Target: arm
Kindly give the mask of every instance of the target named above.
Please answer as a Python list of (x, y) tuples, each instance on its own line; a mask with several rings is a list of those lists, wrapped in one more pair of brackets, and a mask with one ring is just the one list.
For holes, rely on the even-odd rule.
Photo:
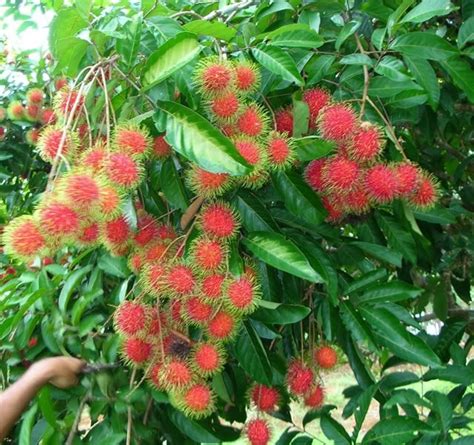
[(77, 374), (82, 370), (85, 364), (82, 360), (66, 357), (56, 357), (45, 359), (35, 363), (29, 368), (21, 378), (0, 395), (0, 441), (3, 440), (29, 403), (40, 389), (49, 382), (60, 388), (66, 388), (77, 384), (78, 380)]

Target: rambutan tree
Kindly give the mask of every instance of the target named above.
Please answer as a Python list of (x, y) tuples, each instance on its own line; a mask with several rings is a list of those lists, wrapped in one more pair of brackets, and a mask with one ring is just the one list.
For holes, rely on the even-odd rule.
[[(472, 442), (473, 386), (471, 285), (472, 257), (472, 155), (474, 7), (466, 0), (460, 7), (449, 1), (246, 1), (236, 2), (147, 1), (139, 2), (49, 2), (37, 7), (55, 10), (50, 30), (50, 52), (37, 63), (6, 49), (0, 56), (5, 68), (0, 75), (0, 182), (2, 237), (0, 288), (0, 372), (2, 389), (21, 375), (32, 361), (59, 353), (81, 357), (88, 362), (79, 386), (67, 392), (45, 386), (9, 438), (9, 443), (90, 444), (207, 443), (466, 444)], [(14, 5), (6, 7), (6, 14), (24, 20)]]

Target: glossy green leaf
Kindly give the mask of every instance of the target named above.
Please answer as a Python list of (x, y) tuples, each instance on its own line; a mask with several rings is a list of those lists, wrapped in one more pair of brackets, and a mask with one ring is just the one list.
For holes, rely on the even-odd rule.
[(160, 101), (159, 105), (160, 109), (155, 116), (155, 120), (166, 119), (166, 139), (175, 150), (183, 156), (196, 163), (205, 170), (216, 173), (228, 173), (232, 175), (242, 175), (250, 172), (250, 167), (240, 155), (231, 141), (223, 135), (203, 117), (194, 111), (180, 104), (174, 102)]
[(344, 294), (349, 295), (352, 293), (359, 292), (371, 286), (375, 283), (385, 279), (387, 276), (387, 270), (380, 268), (372, 271), (368, 272), (357, 278), (348, 285), (344, 290)]
[(38, 405), (40, 410), (42, 414), (46, 420), (53, 428), (57, 428), (57, 414), (55, 411), (50, 389), (48, 386), (44, 386), (38, 394)]
[(360, 241), (355, 241), (349, 244), (354, 245), (369, 255), (379, 260), (392, 264), (397, 267), (401, 267), (402, 263), (402, 255), (398, 252), (392, 250), (384, 246), (377, 244)]
[(352, 35), (358, 30), (361, 25), (361, 22), (359, 21), (352, 20), (344, 25), (339, 34), (336, 40), (335, 45), (336, 50), (339, 50), (344, 42)]
[(201, 51), (201, 47), (198, 42), (195, 35), (191, 33), (183, 32), (170, 39), (155, 51), (149, 58), (145, 66), (141, 77), (145, 90), (161, 82), (192, 61)]
[(253, 231), (279, 231), (279, 229), (271, 214), (261, 200), (254, 194), (247, 191), (241, 190), (236, 196), (233, 201), (235, 207), (238, 211), (245, 229), (250, 232)]
[(370, 304), (382, 302), (390, 302), (403, 301), (409, 299), (413, 299), (420, 295), (423, 291), (423, 290), (406, 283), (399, 281), (391, 281), (393, 282), (376, 284), (364, 290), (365, 291), (361, 294), (351, 299), (356, 304)]
[(401, 60), (392, 56), (388, 55), (383, 57), (380, 61), (375, 67), (375, 72), (393, 81), (399, 82), (409, 80), (409, 76), (407, 75), (406, 70)]
[(187, 417), (182, 413), (175, 409), (169, 409), (168, 412), (169, 417), (172, 423), (189, 438), (199, 443), (216, 443), (220, 442), (220, 439), (206, 428), (199, 422), (193, 420)]
[(125, 66), (126, 70), (128, 70), (132, 68), (136, 62), (136, 60), (139, 49), (142, 33), (142, 26), (143, 18), (141, 14), (137, 14), (123, 27), (123, 31), (125, 34), (125, 39), (117, 39), (117, 51), (121, 56), (120, 62)]
[(290, 82), (292, 82), (299, 86), (304, 84), (303, 80), (299, 72), (295, 62), (289, 54), (280, 48), (269, 45), (252, 48), (252, 53), (255, 58), (260, 64), (271, 72)]
[(19, 445), (31, 445), (32, 441), (31, 439), (31, 435), (35, 419), (36, 414), (38, 410), (38, 404), (33, 404), (26, 412), (23, 417), (20, 430), (19, 437)]
[(182, 26), (185, 30), (198, 35), (210, 36), (221, 40), (228, 41), (232, 40), (235, 35), (237, 31), (222, 22), (215, 21), (193, 20)]
[(359, 342), (367, 343), (370, 350), (374, 351), (378, 350), (377, 344), (373, 335), (371, 327), (362, 317), (356, 308), (352, 304), (350, 301), (342, 301), (339, 306), (341, 318), (347, 330), (354, 339)]
[(459, 30), (458, 35), (458, 47), (462, 49), (466, 44), (471, 42), (474, 41), (474, 17), (471, 17), (464, 22), (463, 22)]
[(169, 158), (162, 163), (160, 174), (160, 184), (163, 192), (166, 198), (173, 207), (178, 208), (183, 211), (185, 211), (189, 204), (188, 200), (182, 179), (177, 170), (173, 158)]
[(66, 312), (67, 306), (73, 292), (77, 290), (77, 288), (87, 274), (92, 270), (92, 266), (90, 265), (79, 269), (71, 273), (68, 277), (64, 285), (58, 298), (58, 306), (60, 310), (64, 313)]
[(306, 66), (306, 70), (308, 75), (307, 85), (311, 85), (316, 84), (322, 79), (326, 76), (335, 60), (335, 56), (329, 55), (321, 55), (316, 58)]
[(255, 256), (271, 266), (312, 282), (320, 282), (319, 276), (311, 266), (308, 260), (295, 243), (280, 234), (263, 232), (251, 232), (243, 240), (244, 244)]
[(471, 103), (474, 103), (474, 72), (470, 63), (464, 60), (459, 57), (453, 57), (446, 60), (440, 61), (441, 66), (446, 70), (452, 79), (455, 85), (463, 91), (466, 95), (468, 99)]
[(404, 56), (404, 59), (410, 71), (413, 75), (418, 84), (422, 86), (428, 95), (429, 103), (435, 108), (439, 102), (440, 96), (440, 87), (434, 70), (429, 62), (422, 58), (409, 56)]
[(122, 257), (113, 257), (109, 255), (104, 255), (100, 257), (97, 266), (102, 270), (108, 274), (114, 276), (121, 278), (125, 278), (130, 275), (130, 271), (128, 268), (126, 259)]
[(329, 415), (325, 414), (321, 416), (320, 426), (322, 430), (327, 438), (331, 439), (335, 445), (350, 445), (352, 442), (349, 435), (348, 435), (343, 426)]
[(340, 63), (344, 65), (366, 65), (370, 67), (372, 67), (374, 63), (374, 62), (370, 57), (365, 54), (351, 54), (341, 58), (339, 62)]
[(382, 420), (372, 427), (370, 431), (364, 436), (363, 445), (370, 444), (399, 445), (403, 443), (409, 443), (415, 438), (417, 433), (421, 431), (429, 431), (432, 429), (426, 424), (417, 419), (404, 416), (399, 416)]
[(286, 304), (278, 304), (273, 308), (260, 307), (252, 314), (252, 318), (266, 323), (273, 324), (283, 325), (296, 323), (307, 317), (311, 312), (310, 308), (302, 305)]
[(458, 365), (447, 365), (446, 367), (433, 369), (430, 370), (423, 375), (423, 380), (428, 381), (436, 379), (447, 381), (454, 383), (463, 385), (468, 386), (474, 384), (474, 366), (469, 367)]
[(281, 47), (298, 48), (302, 48), (313, 49), (318, 48), (324, 44), (324, 41), (322, 37), (314, 31), (310, 29), (305, 30), (301, 29), (300, 30), (296, 30), (279, 33), (279, 34), (272, 38), (271, 43), (274, 46)]
[(455, 9), (453, 5), (450, 0), (422, 0), (419, 4), (412, 9), (405, 15), (401, 21), (401, 23), (411, 22), (412, 23), (421, 23), (429, 20), (434, 17), (447, 15)]
[(370, 81), (369, 87), (369, 95), (372, 96), (382, 98), (392, 98), (394, 95), (410, 90), (416, 91), (422, 88), (414, 82), (410, 80), (398, 81), (394, 81), (388, 78), (377, 76)]
[(426, 32), (410, 32), (397, 37), (389, 46), (389, 50), (400, 52), (404, 55), (439, 61), (445, 60), (458, 54), (458, 50), (442, 38), (434, 34)]
[(334, 151), (335, 147), (335, 143), (325, 140), (318, 136), (306, 136), (308, 137), (297, 138), (293, 141), (295, 145), (296, 154), (299, 160), (304, 161), (308, 161), (325, 157)]

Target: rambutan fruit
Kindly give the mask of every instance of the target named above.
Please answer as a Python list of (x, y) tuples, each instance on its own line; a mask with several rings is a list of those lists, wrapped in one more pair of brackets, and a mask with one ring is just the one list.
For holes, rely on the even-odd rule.
[(46, 241), (39, 229), (37, 221), (31, 216), (27, 215), (23, 215), (12, 220), (9, 224), (5, 226), (2, 238), (5, 253), (10, 255), (15, 258), (27, 262), (31, 260), (36, 256), (42, 254), (46, 248)]
[(261, 107), (255, 104), (250, 104), (242, 110), (237, 119), (236, 124), (237, 129), (243, 134), (247, 136), (253, 137), (257, 137), (261, 136), (266, 132), (268, 125), (268, 116)]
[(129, 154), (115, 152), (109, 154), (105, 160), (105, 168), (104, 170), (112, 184), (116, 185), (124, 189), (128, 190), (136, 188), (142, 180), (142, 167), (140, 163), (133, 159)]
[(167, 142), (165, 139), (165, 135), (159, 135), (161, 136), (156, 136), (153, 140), (152, 149), (153, 153), (158, 159), (162, 159), (166, 158), (171, 155), (172, 151), (171, 147)]
[(348, 156), (352, 159), (360, 163), (374, 161), (383, 149), (383, 137), (381, 129), (379, 127), (368, 122), (364, 122), (353, 132), (351, 140), (347, 147)]
[(141, 303), (133, 301), (124, 301), (116, 308), (114, 315), (114, 326), (116, 331), (122, 335), (139, 337), (145, 334), (150, 322), (150, 312), (148, 307)]
[(219, 126), (221, 131), (225, 136), (230, 137), (235, 136), (237, 131), (235, 125), (228, 123), (224, 123)]
[(220, 94), (232, 87), (234, 78), (234, 74), (230, 63), (226, 61), (220, 61), (216, 58), (212, 57), (207, 58), (202, 60), (198, 66), (196, 72), (196, 81), (202, 94), (209, 96)]
[(196, 284), (196, 279), (193, 270), (188, 266), (182, 263), (177, 263), (169, 266), (167, 277), (167, 285), (168, 289), (172, 294), (183, 295), (189, 295), (193, 291)]
[(7, 113), (8, 112), (4, 109), (6, 108), (0, 107), (0, 122), (2, 122), (6, 119)]
[(195, 265), (198, 270), (207, 271), (213, 271), (223, 266), (227, 251), (223, 244), (215, 240), (206, 238), (201, 236), (193, 241), (191, 248), (191, 256)]
[(363, 185), (364, 184), (357, 184), (345, 195), (341, 197), (342, 206), (345, 212), (350, 213), (358, 214), (359, 215), (367, 212), (370, 208), (370, 200)]
[(269, 181), (270, 177), (268, 170), (264, 168), (256, 168), (249, 174), (240, 177), (235, 181), (243, 187), (250, 189), (255, 190), (259, 189)]
[(100, 202), (101, 194), (101, 185), (97, 178), (85, 171), (70, 170), (72, 171), (62, 177), (57, 188), (60, 197), (66, 202), (74, 203), (74, 205), (81, 209), (89, 209)]
[(158, 237), (159, 224), (157, 222), (154, 217), (148, 214), (144, 213), (138, 217), (137, 226), (137, 232), (134, 237), (135, 242), (140, 248), (145, 246)]
[(57, 119), (56, 115), (52, 109), (48, 108), (42, 110), (40, 120), (41, 124), (46, 125), (51, 125), (55, 124)]
[(366, 170), (364, 184), (369, 198), (376, 202), (381, 204), (389, 202), (397, 197), (399, 190), (399, 182), (398, 177), (395, 171), (391, 166), (383, 164), (377, 164)]
[(161, 297), (162, 294), (165, 288), (166, 280), (166, 269), (163, 264), (155, 263), (150, 264), (145, 264), (141, 274), (140, 275), (140, 280), (144, 289), (151, 294), (156, 297)]
[(240, 102), (238, 97), (235, 93), (231, 91), (227, 91), (210, 99), (209, 100), (207, 105), (210, 113), (214, 115), (217, 120), (226, 120), (230, 119), (235, 116), (238, 111), (240, 107)]
[(99, 240), (100, 231), (99, 224), (96, 222), (92, 221), (88, 223), (83, 225), (80, 230), (77, 236), (77, 240), (80, 245), (86, 246), (90, 246), (96, 244)]
[(27, 105), (25, 108), (25, 118), (31, 122), (35, 122), (40, 120), (41, 114), (41, 109), (40, 105), (34, 104), (32, 103)]
[(61, 77), (57, 79), (56, 79), (54, 83), (54, 84), (56, 91), (58, 91), (64, 88), (68, 85), (68, 81), (65, 77)]
[(182, 391), (175, 395), (175, 402), (177, 406), (186, 416), (197, 419), (209, 416), (214, 410), (214, 396), (208, 385), (203, 382), (199, 382)]
[(208, 377), (217, 373), (220, 372), (223, 367), (225, 354), (222, 348), (218, 345), (210, 343), (198, 343), (193, 348), (190, 362), (193, 369), (196, 373), (204, 377)]
[(12, 120), (20, 120), (24, 118), (25, 116), (25, 109), (23, 105), (20, 101), (11, 101), (7, 109), (7, 113), (8, 117)]
[(328, 213), (326, 220), (329, 222), (335, 222), (341, 219), (345, 214), (343, 207), (343, 202), (340, 197), (334, 194), (330, 194), (322, 197), (321, 201), (324, 207)]
[(353, 188), (360, 176), (360, 168), (356, 162), (341, 156), (335, 156), (328, 159), (322, 169), (321, 177), (323, 182), (323, 189), (342, 194), (349, 192)]
[(141, 366), (145, 364), (152, 356), (153, 348), (152, 344), (142, 339), (138, 338), (131, 337), (123, 339), (122, 350), (122, 354), (124, 358), (128, 363), (132, 365)]
[(169, 314), (171, 318), (171, 322), (173, 322), (179, 324), (183, 322), (182, 312), (183, 304), (182, 300), (178, 299), (175, 299), (170, 301), (169, 306)]
[(190, 324), (194, 324), (198, 326), (202, 326), (206, 322), (208, 321), (211, 316), (213, 310), (212, 306), (204, 302), (198, 297), (192, 296), (186, 300), (182, 308), (182, 318)]
[(225, 291), (229, 302), (228, 307), (229, 311), (239, 314), (244, 314), (254, 311), (260, 297), (259, 289), (253, 279), (248, 275), (243, 275), (239, 277), (231, 280), (227, 284)]
[(246, 431), (246, 435), (251, 445), (268, 445), (271, 437), (270, 428), (268, 423), (265, 419), (257, 418), (248, 422), (245, 427)]
[(152, 262), (161, 260), (166, 254), (168, 251), (168, 246), (162, 242), (160, 241), (156, 241), (149, 245), (144, 253), (144, 257), (147, 262)]
[(208, 236), (220, 239), (227, 239), (233, 237), (236, 233), (239, 227), (239, 220), (234, 210), (227, 203), (220, 201), (216, 201), (209, 204), (202, 209), (199, 218), (199, 223), (201, 228)]
[(342, 142), (352, 135), (356, 127), (357, 121), (356, 115), (350, 107), (342, 103), (337, 103), (335, 104), (329, 105), (320, 110), (317, 122), (317, 126), (320, 134), (323, 138), (337, 142)]
[(55, 94), (54, 101), (54, 108), (57, 115), (64, 117), (70, 115), (74, 110), (74, 116), (77, 117), (82, 111), (84, 104), (84, 96), (77, 91), (69, 88), (70, 87), (64, 87)]
[(319, 385), (313, 385), (309, 392), (305, 395), (304, 401), (305, 405), (311, 408), (319, 408), (323, 405), (324, 399), (324, 391), (321, 385), (317, 384)]
[(398, 191), (400, 195), (404, 197), (409, 196), (413, 194), (417, 188), (422, 178), (420, 171), (418, 167), (409, 162), (402, 162), (395, 165), (394, 168), (396, 174), (398, 178)]
[(286, 133), (290, 138), (293, 134), (293, 126), (294, 120), (293, 115), (293, 111), (291, 107), (287, 107), (289, 108), (282, 109), (276, 112), (275, 115), (276, 130), (281, 133)]
[(121, 215), (111, 220), (102, 223), (101, 228), (101, 233), (104, 244), (108, 247), (113, 247), (124, 246), (128, 244), (130, 240), (131, 232), (130, 226), (124, 216)]
[(25, 138), (27, 143), (31, 145), (36, 145), (39, 139), (40, 134), (40, 130), (35, 128), (32, 128), (26, 132)]
[(315, 128), (317, 119), (320, 111), (326, 106), (330, 103), (331, 98), (330, 94), (326, 90), (319, 88), (316, 88), (307, 90), (303, 93), (303, 101), (308, 105), (309, 113), (309, 125), (310, 129)]
[(171, 225), (167, 224), (161, 224), (158, 229), (158, 237), (162, 240), (171, 240), (176, 239), (177, 235), (174, 229)]
[(164, 363), (160, 371), (160, 380), (165, 388), (165, 389), (170, 390), (188, 387), (192, 383), (193, 379), (193, 373), (189, 365), (185, 361), (178, 359), (171, 359)]
[(166, 331), (168, 326), (165, 313), (160, 313), (158, 309), (155, 308), (150, 311), (150, 320), (149, 327), (147, 333), (148, 338), (152, 340), (156, 339), (159, 344), (162, 340), (162, 336)]
[(145, 129), (133, 124), (128, 123), (126, 124), (118, 125), (115, 129), (113, 137), (113, 146), (116, 151), (127, 154), (133, 157), (141, 158), (147, 155), (151, 147), (151, 141), (148, 133)]
[(225, 275), (221, 274), (213, 274), (207, 276), (202, 279), (201, 287), (201, 291), (202, 295), (205, 299), (214, 300), (221, 298), (223, 294), (223, 287), (225, 279)]
[(264, 150), (260, 144), (253, 139), (248, 137), (243, 137), (241, 136), (233, 138), (234, 145), (239, 153), (245, 160), (249, 164), (253, 166), (261, 165), (265, 162), (266, 158), (266, 154)]
[(186, 181), (190, 189), (198, 196), (205, 198), (211, 198), (222, 195), (224, 193), (229, 189), (232, 184), (231, 176), (225, 173), (214, 173), (206, 171), (195, 164), (194, 163), (186, 173)]
[(127, 262), (127, 264), (129, 268), (133, 273), (137, 275), (140, 271), (142, 268), (144, 263), (142, 255), (139, 251), (136, 251), (129, 255)]
[(99, 172), (104, 166), (105, 161), (108, 155), (108, 151), (102, 143), (98, 143), (81, 154), (80, 164), (87, 168), (91, 169), (94, 172)]
[(37, 146), (40, 156), (47, 162), (53, 163), (56, 157), (60, 156), (70, 160), (74, 155), (78, 145), (78, 139), (76, 133), (72, 132), (66, 132), (64, 137), (64, 132), (62, 128), (53, 126), (48, 126), (41, 132)]
[(327, 369), (331, 369), (336, 365), (338, 357), (336, 351), (330, 346), (323, 346), (318, 348), (314, 352), (314, 359), (317, 364), (322, 368)]
[(266, 144), (266, 148), (269, 160), (269, 165), (271, 169), (278, 170), (285, 169), (293, 163), (295, 156), (292, 144), (285, 134), (281, 134), (276, 132), (271, 132)]
[(45, 200), (39, 207), (37, 211), (39, 227), (46, 237), (65, 237), (74, 235), (78, 233), (81, 227), (81, 222), (79, 214), (69, 206), (57, 200)]
[(303, 395), (307, 393), (310, 389), (314, 379), (314, 374), (311, 368), (310, 368), (299, 360), (295, 360), (290, 363), (288, 368), (287, 377), (287, 382), (290, 392), (294, 395)]
[(260, 83), (260, 72), (257, 66), (251, 62), (245, 61), (239, 61), (234, 63), (235, 81), (235, 86), (239, 93), (243, 94), (247, 94), (257, 89)]
[(4, 127), (0, 127), (0, 141), (4, 139), (5, 135), (5, 129)]
[(327, 158), (322, 158), (320, 159), (316, 159), (311, 161), (307, 166), (304, 173), (305, 179), (308, 184), (312, 189), (316, 191), (321, 192), (325, 190), (325, 184), (322, 177), (322, 173), (325, 166), (327, 162)]
[(99, 209), (100, 213), (98, 216), (99, 219), (107, 220), (115, 217), (119, 215), (121, 211), (122, 197), (119, 191), (114, 187), (110, 185), (102, 185), (100, 192), (100, 196)]
[(163, 390), (165, 389), (162, 381), (160, 377), (163, 364), (159, 361), (156, 361), (151, 364), (147, 374), (148, 380), (152, 385), (154, 387), (159, 390)]
[(220, 309), (209, 322), (207, 328), (208, 333), (211, 338), (217, 341), (227, 341), (231, 340), (236, 329), (237, 323), (235, 318), (229, 313)]
[(431, 176), (424, 174), (423, 173), (418, 186), (414, 194), (409, 197), (409, 203), (415, 207), (421, 209), (427, 209), (431, 207), (436, 203), (438, 196), (438, 187), (436, 183)]
[(279, 392), (276, 388), (267, 386), (262, 384), (255, 384), (250, 391), (250, 400), (254, 403), (258, 410), (266, 412), (271, 412), (278, 408), (278, 405), (280, 401), (280, 396)]

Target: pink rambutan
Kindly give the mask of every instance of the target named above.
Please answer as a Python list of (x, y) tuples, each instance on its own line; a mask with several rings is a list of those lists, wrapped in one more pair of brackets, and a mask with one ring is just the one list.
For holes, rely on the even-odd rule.
[(216, 118), (224, 120), (232, 118), (236, 114), (239, 109), (240, 105), (239, 99), (235, 93), (231, 91), (227, 91), (220, 95), (214, 97), (209, 100), (208, 106), (210, 111)]
[(230, 340), (232, 336), (235, 331), (236, 325), (236, 321), (234, 317), (230, 314), (220, 309), (209, 322), (207, 327), (209, 335), (214, 339), (220, 341), (226, 341)]
[(282, 109), (276, 112), (275, 115), (276, 130), (281, 133), (286, 133), (290, 138), (293, 134), (293, 122), (294, 120), (293, 115), (293, 111), (291, 107), (287, 107), (289, 108)]
[(397, 197), (399, 190), (399, 183), (397, 175), (393, 168), (390, 166), (382, 164), (377, 164), (367, 170), (365, 176), (365, 186), (368, 196), (377, 203), (387, 203)]
[(177, 263), (177, 264), (170, 266), (167, 276), (167, 281), (168, 287), (171, 292), (175, 294), (182, 295), (188, 294), (192, 292), (196, 284), (196, 280), (193, 273), (192, 269), (188, 266), (181, 263)]
[(73, 157), (77, 148), (77, 136), (75, 133), (67, 132), (64, 137), (64, 131), (60, 127), (48, 126), (41, 132), (37, 146), (41, 157), (48, 162), (53, 163), (57, 156), (61, 156), (69, 159)]
[(102, 235), (106, 244), (113, 245), (122, 245), (128, 243), (131, 233), (130, 227), (127, 221), (124, 216), (120, 215), (114, 219), (104, 222), (102, 228)]
[(261, 146), (254, 140), (250, 138), (242, 137), (237, 137), (233, 141), (239, 153), (245, 160), (249, 164), (253, 166), (260, 164), (262, 164), (265, 160), (264, 152)]
[(245, 94), (255, 90), (257, 88), (260, 81), (260, 73), (257, 66), (252, 63), (246, 61), (244, 62), (238, 62), (234, 64), (235, 80), (235, 84), (238, 91)]
[(122, 352), (125, 360), (131, 364), (136, 365), (142, 365), (150, 359), (152, 355), (152, 344), (144, 340), (137, 338), (132, 337), (124, 339), (122, 347)]
[(325, 185), (322, 176), (323, 169), (324, 169), (328, 159), (322, 158), (320, 159), (316, 159), (310, 162), (307, 166), (305, 170), (305, 179), (308, 184), (316, 191), (320, 192), (325, 190)]
[(232, 208), (225, 202), (216, 201), (208, 205), (201, 210), (200, 219), (200, 224), (204, 232), (209, 236), (224, 239), (234, 236), (239, 226), (238, 218)]
[(29, 90), (28, 90), (26, 94), (27, 100), (30, 103), (36, 104), (40, 104), (43, 102), (44, 96), (44, 95), (41, 89), (37, 88), (33, 88)]
[(182, 308), (182, 312), (183, 318), (189, 322), (194, 324), (201, 325), (209, 319), (211, 315), (213, 310), (212, 306), (208, 304), (203, 302), (199, 297), (193, 296), (188, 299)]
[(335, 156), (328, 159), (322, 170), (322, 174), (323, 188), (338, 193), (347, 193), (353, 188), (360, 176), (360, 168), (356, 162), (341, 156)]
[(193, 348), (191, 364), (196, 373), (206, 377), (214, 374), (218, 372), (222, 369), (224, 362), (224, 354), (222, 350), (218, 345), (210, 343), (199, 343)]
[(34, 257), (42, 253), (46, 246), (45, 240), (38, 227), (36, 220), (29, 216), (25, 215), (14, 219), (4, 228), (2, 239), (6, 253), (22, 261), (30, 261)]
[(236, 125), (238, 130), (243, 134), (247, 136), (254, 137), (258, 137), (262, 135), (265, 131), (267, 127), (268, 123), (268, 118), (264, 111), (257, 105), (252, 104), (244, 108), (240, 114), (237, 120)]
[(288, 368), (287, 377), (287, 382), (290, 392), (295, 395), (303, 395), (307, 393), (310, 389), (314, 379), (314, 374), (312, 370), (306, 365), (299, 360), (295, 360), (290, 363)]
[(43, 202), (37, 211), (39, 226), (44, 234), (47, 236), (60, 237), (73, 235), (79, 232), (81, 222), (77, 212), (67, 205), (55, 200)]
[(341, 103), (337, 103), (335, 104), (329, 105), (322, 109), (319, 113), (317, 124), (320, 135), (325, 139), (332, 140), (336, 142), (342, 142), (352, 135), (355, 129), (357, 122), (356, 116), (352, 109), (346, 105)]
[(398, 180), (398, 191), (401, 196), (409, 196), (413, 194), (417, 188), (421, 178), (420, 170), (414, 165), (409, 162), (402, 162), (394, 166), (394, 170), (397, 176)]
[(258, 301), (259, 293), (254, 281), (253, 281), (249, 275), (243, 275), (238, 278), (231, 280), (228, 284), (226, 291), (229, 301), (229, 310), (233, 312), (242, 313), (247, 313), (253, 311)]
[(205, 271), (212, 271), (223, 265), (226, 254), (226, 251), (223, 245), (217, 241), (203, 237), (199, 237), (192, 243), (192, 255), (193, 261), (198, 269)]
[(153, 148), (153, 153), (157, 158), (162, 159), (168, 157), (172, 152), (171, 147), (167, 142), (165, 139), (165, 135), (161, 135), (156, 137), (153, 139), (153, 143), (152, 150)]
[(232, 183), (229, 174), (223, 173), (214, 173), (206, 171), (195, 164), (193, 164), (191, 168), (187, 172), (186, 177), (186, 181), (190, 189), (197, 195), (206, 198), (210, 198), (221, 195), (228, 190)]
[(308, 394), (305, 396), (304, 401), (306, 406), (313, 408), (320, 408), (322, 405), (324, 401), (324, 391), (321, 385), (317, 384), (319, 385), (313, 385)]
[(313, 88), (305, 91), (303, 95), (303, 101), (308, 105), (309, 111), (309, 127), (314, 128), (320, 111), (326, 106), (330, 103), (331, 97), (329, 93), (325, 90), (320, 88)]
[(58, 188), (63, 199), (67, 202), (72, 202), (76, 206), (82, 209), (86, 208), (88, 209), (99, 202), (101, 195), (100, 185), (97, 180), (90, 174), (86, 172), (74, 171), (62, 178)]
[(267, 421), (261, 418), (257, 418), (248, 422), (246, 426), (246, 435), (251, 445), (268, 445), (271, 436), (270, 432), (270, 428)]
[(250, 398), (259, 411), (269, 412), (273, 411), (277, 408), (280, 401), (280, 396), (279, 391), (275, 388), (271, 387), (261, 384), (255, 384), (251, 389), (250, 394)]
[(381, 130), (376, 126), (367, 122), (363, 122), (353, 133), (351, 142), (347, 146), (347, 151), (350, 158), (358, 162), (369, 162), (375, 160), (382, 150), (383, 148), (383, 138)]
[(201, 418), (210, 415), (214, 409), (214, 398), (210, 388), (204, 383), (195, 383), (178, 396), (176, 401), (179, 409), (183, 411), (188, 416), (194, 418)]
[(52, 109), (48, 108), (42, 110), (41, 115), (41, 123), (44, 125), (51, 125), (55, 124), (56, 120), (56, 115)]
[(145, 156), (151, 147), (151, 141), (148, 132), (144, 129), (139, 127), (138, 125), (127, 124), (125, 125), (120, 125), (115, 129), (113, 139), (113, 145), (115, 150), (121, 153), (125, 153), (134, 157), (140, 157)]
[(221, 274), (213, 274), (207, 276), (203, 278), (201, 288), (202, 293), (203, 297), (213, 300), (222, 297), (223, 293), (223, 285), (225, 280), (225, 276)]
[(160, 379), (163, 383), (163, 386), (168, 390), (181, 388), (189, 386), (192, 382), (193, 378), (193, 374), (188, 364), (182, 360), (178, 359), (171, 359), (163, 365), (160, 374)]
[(230, 88), (233, 82), (233, 77), (232, 66), (227, 62), (219, 60), (215, 58), (207, 58), (198, 66), (196, 80), (201, 90), (204, 95), (212, 95), (223, 92)]
[(140, 303), (132, 301), (123, 301), (117, 308), (114, 314), (114, 322), (115, 330), (121, 334), (128, 336), (135, 336), (137, 337), (145, 333), (150, 321), (150, 316), (148, 308), (144, 305)]
[(130, 156), (129, 154), (115, 152), (109, 154), (105, 161), (105, 171), (110, 181), (114, 184), (125, 189), (132, 189), (138, 186), (142, 178), (142, 170), (141, 165)]
[(269, 137), (266, 146), (269, 159), (269, 163), (271, 168), (276, 170), (281, 169), (285, 169), (293, 163), (294, 159), (294, 150), (292, 145), (290, 141), (284, 134), (280, 134), (276, 132), (272, 132)]
[(432, 207), (435, 203), (438, 196), (438, 192), (437, 185), (433, 179), (430, 176), (423, 174), (420, 181), (417, 189), (413, 195), (409, 197), (409, 202), (414, 206), (421, 209), (426, 209)]

